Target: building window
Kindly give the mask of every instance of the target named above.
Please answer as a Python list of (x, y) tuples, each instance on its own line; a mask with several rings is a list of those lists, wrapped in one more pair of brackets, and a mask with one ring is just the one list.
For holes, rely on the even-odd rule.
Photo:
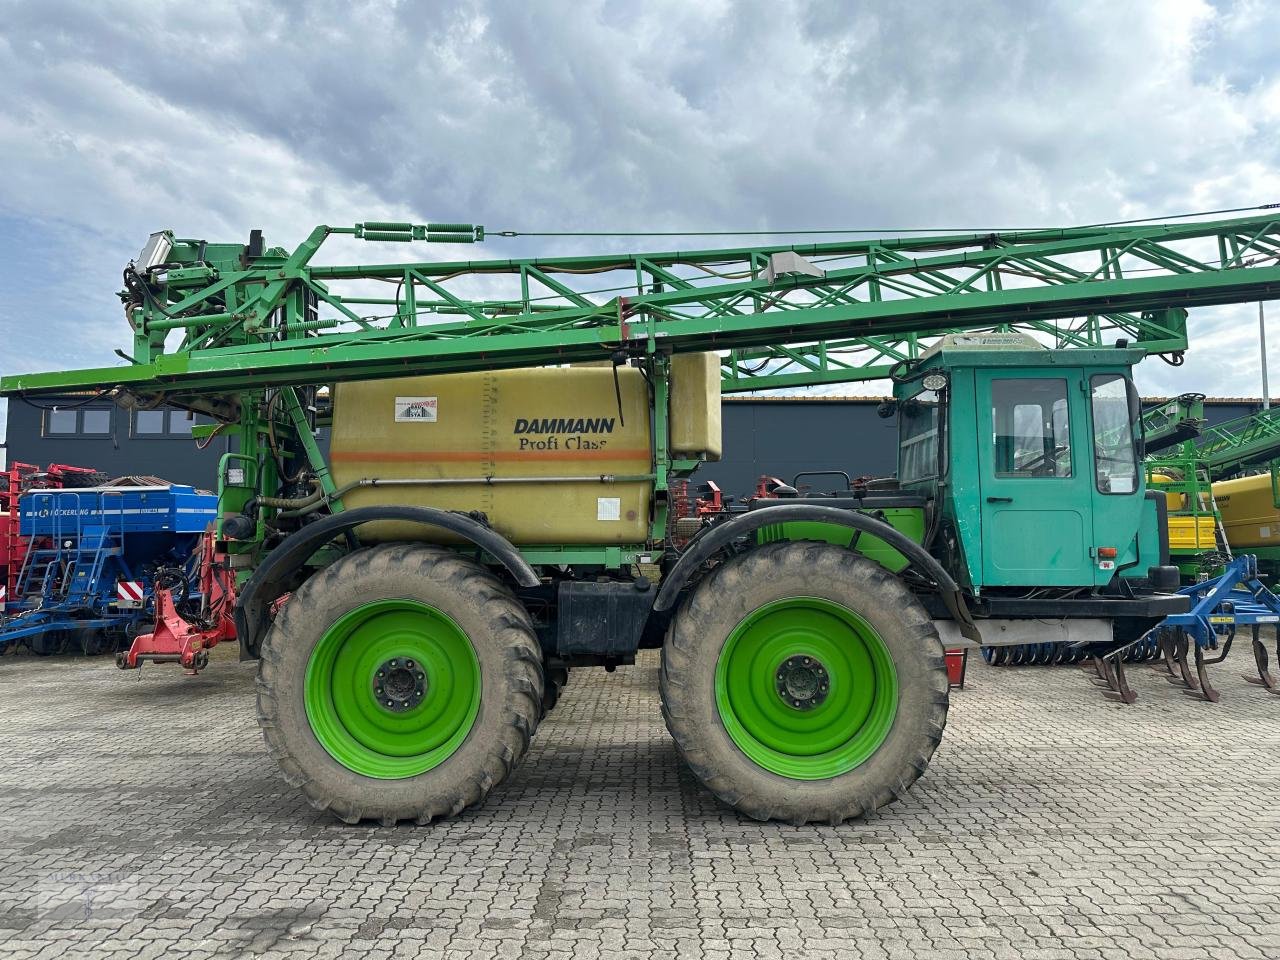
[(133, 415), (133, 437), (138, 438), (152, 438), (156, 439), (190, 437), (193, 425), (208, 422), (206, 417), (189, 415), (187, 411), (179, 410), (159, 409), (155, 410), (136, 410)]
[(78, 411), (73, 409), (69, 410), (52, 409), (45, 412), (45, 434), (50, 435), (59, 435), (76, 434), (78, 427)]
[(82, 411), (81, 420), (81, 432), (87, 435), (105, 435), (111, 433), (111, 410), (100, 408), (87, 408)]
[(108, 407), (73, 408), (55, 408), (45, 411), (44, 430), (45, 436), (108, 436), (112, 431), (112, 409)]
[(166, 412), (161, 410), (139, 410), (134, 413), (134, 436), (143, 436), (161, 435), (165, 432)]

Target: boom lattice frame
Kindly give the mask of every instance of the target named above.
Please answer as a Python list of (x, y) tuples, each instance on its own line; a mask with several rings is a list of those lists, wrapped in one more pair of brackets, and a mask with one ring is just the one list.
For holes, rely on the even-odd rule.
[[(333, 265), (311, 264), (326, 238), (337, 233), (367, 240), (474, 242), (484, 229), (463, 224), (364, 223), (353, 227), (319, 227), (292, 253), (273, 247), (245, 260), (243, 246), (176, 241), (174, 261), (162, 264), (125, 298), (135, 346), (129, 365), (70, 372), (10, 376), (0, 386), (6, 392), (39, 393), (116, 388), (179, 402), (185, 397), (230, 395), (272, 386), (606, 359), (616, 352), (722, 350), (726, 392), (879, 379), (947, 332), (1018, 329), (1057, 347), (1094, 347), (1119, 341), (1177, 359), (1187, 347), (1186, 308), (1280, 297), (1280, 219), (1269, 215), (1211, 222), (898, 238), (700, 250), (503, 260)], [(378, 284), (393, 286), (391, 296), (376, 296)]]

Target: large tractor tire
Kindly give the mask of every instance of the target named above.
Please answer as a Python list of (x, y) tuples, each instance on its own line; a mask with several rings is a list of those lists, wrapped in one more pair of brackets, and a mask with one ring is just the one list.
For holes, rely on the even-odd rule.
[(423, 824), (478, 804), (522, 760), (541, 716), (543, 691), (541, 653), (528, 614), (509, 589), (484, 568), (442, 547), (393, 544), (358, 551), (322, 570), (293, 593), (262, 645), (258, 682), (259, 721), (269, 749), (291, 784), (301, 787), (309, 802), (351, 824), (367, 818), (389, 825), (406, 818)]
[(700, 582), (676, 614), (664, 648), (660, 683), (664, 717), (678, 748), (695, 775), (720, 799), (754, 819), (837, 823), (870, 814), (903, 795), (926, 768), (942, 736), (948, 708), (948, 686), (941, 640), (926, 611), (901, 581), (873, 561), (841, 547), (808, 542), (766, 545), (723, 563)]

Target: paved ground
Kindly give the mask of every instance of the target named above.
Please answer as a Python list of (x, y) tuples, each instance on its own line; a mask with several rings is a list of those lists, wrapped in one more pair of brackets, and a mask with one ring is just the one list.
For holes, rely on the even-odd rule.
[(1128, 708), (1102, 701), (1072, 668), (1004, 670), (971, 666), (971, 689), (954, 696), (947, 741), (910, 799), (872, 822), (804, 829), (742, 821), (704, 794), (680, 766), (661, 724), (656, 703), (656, 659), (614, 674), (578, 673), (520, 771), (482, 809), (438, 827), (346, 827), (312, 811), (275, 775), (252, 718), (252, 668), (222, 657), (198, 679), (154, 666), (126, 676), (102, 660), (45, 660), (11, 655), (0, 659), (0, 720), (7, 735), (0, 763), (0, 954), (7, 957), (292, 955), (391, 957), (775, 957), (1260, 958), (1280, 954), (1280, 702), (1218, 667), (1222, 704), (1194, 703), (1145, 671), (1138, 671), (1139, 703)]

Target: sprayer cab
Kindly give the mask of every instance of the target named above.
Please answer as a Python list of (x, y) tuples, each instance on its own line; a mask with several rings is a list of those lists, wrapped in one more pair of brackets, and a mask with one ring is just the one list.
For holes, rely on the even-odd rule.
[(1051, 350), (1023, 333), (948, 335), (895, 387), (900, 429), (899, 476), (904, 488), (925, 492), (940, 511), (939, 544), (954, 577), (974, 589), (1030, 587), (1107, 587), (1118, 577), (1159, 579), (1150, 569), (1168, 563), (1160, 538), (1159, 503), (1146, 497), (1139, 400), (1129, 374), (1143, 352), (1132, 349)]

